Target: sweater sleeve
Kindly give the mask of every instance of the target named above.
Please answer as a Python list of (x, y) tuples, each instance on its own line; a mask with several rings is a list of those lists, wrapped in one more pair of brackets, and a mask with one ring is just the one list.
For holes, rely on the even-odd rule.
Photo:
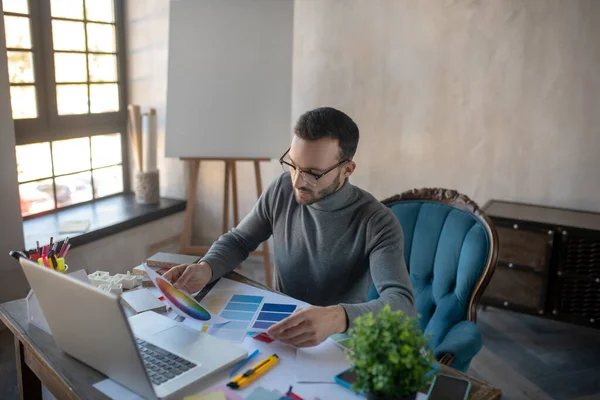
[(213, 273), (212, 282), (234, 269), (247, 258), (250, 253), (256, 249), (259, 245), (270, 237), (272, 233), (273, 211), (274, 198), (277, 192), (281, 177), (272, 182), (267, 189), (260, 197), (248, 215), (244, 217), (237, 227), (224, 234), (212, 245), (207, 253), (199, 262), (206, 262), (211, 268)]
[(379, 298), (368, 302), (356, 304), (341, 304), (346, 312), (350, 328), (357, 317), (363, 314), (371, 312), (375, 315), (388, 303), (393, 310), (401, 310), (411, 316), (416, 316), (415, 300), (409, 276), (404, 257), (403, 241), (403, 234), (401, 226), (398, 220), (388, 208), (376, 212), (369, 223), (367, 235), (370, 250), (369, 257), (370, 271), (373, 282), (379, 294)]

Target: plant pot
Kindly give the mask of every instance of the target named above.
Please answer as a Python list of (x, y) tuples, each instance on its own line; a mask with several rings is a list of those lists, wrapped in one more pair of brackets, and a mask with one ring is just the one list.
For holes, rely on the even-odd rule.
[(367, 394), (367, 400), (415, 400), (417, 396), (417, 393), (401, 397), (395, 396), (391, 397), (381, 396), (376, 394), (372, 394), (371, 393)]

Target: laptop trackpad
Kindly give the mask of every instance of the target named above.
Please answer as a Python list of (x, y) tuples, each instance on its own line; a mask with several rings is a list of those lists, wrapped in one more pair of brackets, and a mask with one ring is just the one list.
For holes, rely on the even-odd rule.
[(178, 323), (164, 316), (151, 311), (147, 311), (133, 316), (128, 319), (133, 332), (137, 336), (141, 338), (147, 338), (152, 337), (162, 331), (164, 331), (174, 326), (177, 326)]
[(188, 357), (196, 352), (201, 341), (202, 341), (201, 336), (198, 332), (178, 326), (174, 326), (168, 329), (152, 335), (151, 343), (170, 351), (181, 354), (183, 356), (187, 354)]

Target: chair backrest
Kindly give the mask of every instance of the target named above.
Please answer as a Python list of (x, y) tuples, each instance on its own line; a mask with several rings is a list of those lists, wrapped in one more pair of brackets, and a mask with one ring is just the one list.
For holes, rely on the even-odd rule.
[(467, 197), (453, 190), (441, 189), (416, 189), (381, 201), (391, 209), (399, 220), (404, 232), (404, 254), (415, 296), (417, 312), (420, 316), (421, 328), (431, 336), (429, 344), (435, 348), (455, 324), (466, 319), (475, 322), (478, 301), (492, 276), (496, 264), (498, 244), (497, 234), (493, 224), (474, 202)]

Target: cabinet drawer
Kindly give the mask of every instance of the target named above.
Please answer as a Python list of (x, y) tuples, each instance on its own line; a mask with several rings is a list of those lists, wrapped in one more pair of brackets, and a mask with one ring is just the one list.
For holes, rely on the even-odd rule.
[(559, 267), (559, 271), (563, 274), (582, 277), (588, 279), (597, 280), (600, 284), (600, 237), (596, 236), (592, 237), (587, 236), (568, 235), (564, 247), (564, 260)]
[(553, 235), (549, 234), (547, 231), (516, 229), (512, 227), (496, 226), (499, 242), (499, 254), (498, 259), (500, 264), (530, 268), (538, 272), (544, 272), (548, 270), (549, 261)]
[(561, 277), (558, 282), (559, 290), (557, 302), (558, 305), (552, 311), (558, 318), (584, 324), (597, 325), (596, 323), (600, 323), (600, 283), (594, 279), (584, 278)]
[(509, 269), (498, 266), (495, 271), (490, 282), (483, 295), (484, 299), (492, 300), (493, 303), (500, 303), (509, 309), (514, 306), (523, 307), (531, 310), (537, 313), (544, 310), (546, 281), (542, 275), (519, 270)]

